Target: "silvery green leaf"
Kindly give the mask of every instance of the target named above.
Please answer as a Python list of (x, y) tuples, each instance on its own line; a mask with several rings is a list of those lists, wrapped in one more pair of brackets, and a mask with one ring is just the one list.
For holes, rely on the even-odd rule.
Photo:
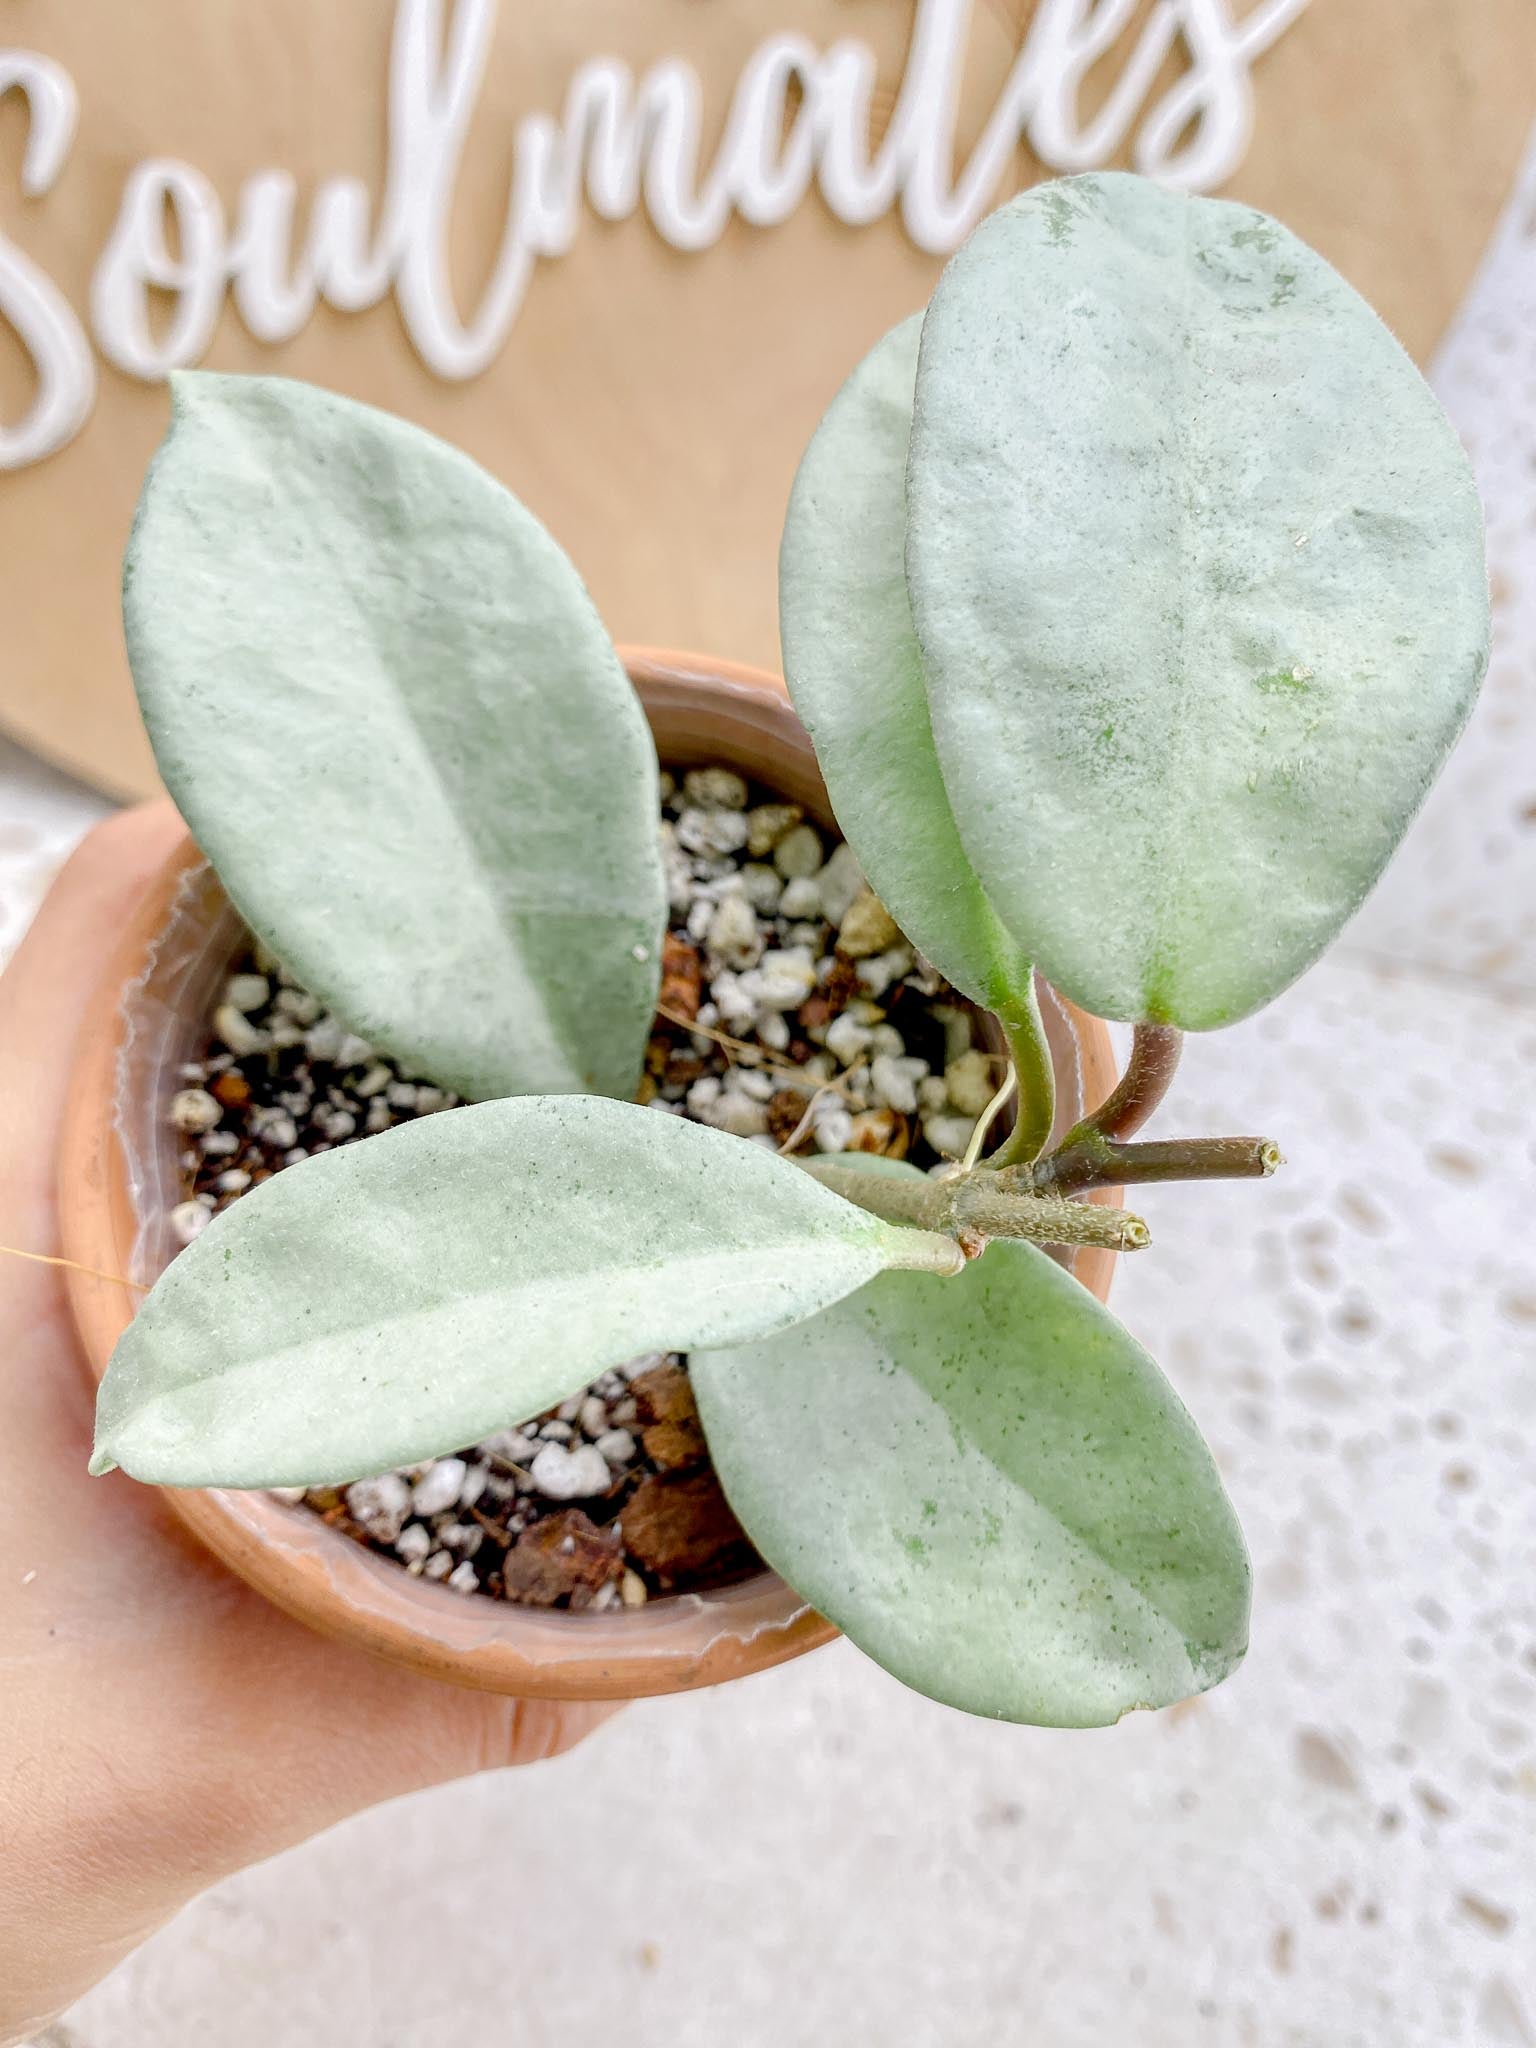
[(474, 1097), (585, 1090), (631, 1095), (654, 1007), (665, 902), (656, 832), (654, 747), (636, 699), (574, 568), (529, 512), (464, 455), (402, 421), (301, 383), (192, 373), (173, 379), (172, 429), (147, 478), (126, 560), (124, 602), (130, 661), (163, 779), (239, 910), (290, 969), (363, 1035), (417, 1072)]
[(855, 370), (828, 410), (806, 452), (791, 497), (781, 548), (780, 611), (786, 677), (797, 710), (811, 736), (835, 812), (872, 885), (906, 935), (957, 988), (984, 1006), (1012, 1015), (1030, 998), (1030, 963), (989, 902), (965, 857), (933, 741), (922, 660), (913, 628), (904, 570), (906, 519), (904, 489), (921, 318), (915, 316), (888, 333)]
[(159, 1279), (117, 1347), (99, 1393), (95, 1471), (119, 1465), (142, 1480), (175, 1485), (292, 1486), (358, 1476), (457, 1449), (565, 1399), (607, 1368), (645, 1351), (737, 1342), (793, 1325), (890, 1266), (952, 1272), (961, 1258), (951, 1241), (881, 1223), (766, 1149), (660, 1112), (595, 1097), (524, 1097), (440, 1113), (289, 1167), (218, 1215)]
[(1208, 1028), (1234, 1021), (1272, 998), (1321, 951), (1377, 878), (1466, 716), (1487, 661), (1488, 604), (1478, 503), (1469, 467), (1443, 411), (1376, 315), (1323, 260), (1272, 219), (1241, 205), (1177, 195), (1113, 173), (1038, 187), (985, 221), (946, 270), (924, 322), (907, 490), (909, 584), (939, 756), (964, 844), (991, 900), (1055, 985), (1098, 1014)]
[(691, 1373), (713, 1460), (732, 1506), (761, 1554), (795, 1589), (897, 1678), (931, 1697), (982, 1715), (1048, 1726), (1105, 1726), (1132, 1709), (1164, 1706), (1218, 1683), (1246, 1650), (1250, 1571), (1240, 1533), (1211, 1458), (1188, 1415), (1150, 1357), (1082, 1286), (1034, 1247), (997, 1241), (957, 1280), (941, 1288), (899, 1273), (882, 1276), (793, 1332), (691, 1356)]

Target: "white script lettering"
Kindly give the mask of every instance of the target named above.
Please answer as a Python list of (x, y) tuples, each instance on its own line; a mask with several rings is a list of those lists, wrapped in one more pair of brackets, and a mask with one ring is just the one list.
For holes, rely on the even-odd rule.
[[(228, 231), (221, 196), (194, 166), (156, 158), (133, 169), (91, 285), (91, 326), (101, 354), (130, 375), (153, 380), (203, 357), (228, 297), (253, 337), (275, 347), (299, 334), (320, 304), (356, 313), (393, 294), (411, 343), (434, 374), (456, 382), (481, 375), (506, 347), (538, 265), (567, 253), (587, 209), (612, 222), (643, 212), (672, 249), (698, 254), (719, 241), (733, 215), (762, 230), (781, 224), (817, 189), (833, 216), (856, 228), (899, 207), (906, 234), (925, 252), (947, 256), (995, 200), (1021, 140), (1053, 171), (1077, 172), (1109, 161), (1129, 144), (1138, 170), (1189, 190), (1211, 190), (1238, 168), (1252, 134), (1252, 64), (1304, 10), (1309, 0), (1261, 0), (1236, 22), (1225, 0), (1041, 0), (969, 158), (957, 166), (956, 119), (976, 0), (918, 0), (901, 86), (878, 148), (869, 143), (877, 65), (868, 45), (846, 37), (821, 50), (800, 33), (774, 33), (754, 49), (739, 76), (713, 162), (703, 162), (704, 92), (697, 70), (681, 58), (660, 59), (640, 74), (614, 56), (594, 56), (572, 76), (560, 115), (526, 113), (515, 126), (509, 196), (494, 264), (477, 306), (466, 315), (455, 302), (448, 260), (449, 228), (466, 140), (482, 93), (499, 0), (397, 0), (390, 59), (387, 170), (378, 203), (358, 178), (339, 174), (318, 187), (303, 226), (294, 177), (280, 168), (258, 169), (241, 184)], [(0, 468), (20, 468), (66, 445), (89, 415), (97, 377), (79, 320), (41, 269), (0, 236), (0, 311), (36, 365), (37, 397), (19, 426), (0, 430)], [(0, 91), (23, 90), (32, 112), (22, 194), (37, 200), (57, 183), (75, 131), (75, 88), (60, 67), (33, 53), (0, 51)], [(1079, 100), (1088, 69), (1132, 35), (1124, 66), (1103, 104), (1085, 122)], [(1182, 74), (1147, 106), (1165, 64), (1179, 53)], [(151, 322), (151, 292), (173, 296), (173, 310)]]
[[(64, 296), (38, 266), (0, 234), (0, 317), (14, 330), (32, 363), (36, 387), (31, 407), (14, 427), (0, 421), (0, 471), (37, 463), (68, 443), (89, 418), (97, 388), (96, 370), (87, 336)], [(77, 124), (78, 104), (73, 82), (60, 66), (29, 52), (0, 51), (0, 97), (15, 89), (28, 99), (29, 125), (21, 172), (22, 193), (29, 198), (42, 197), (53, 187), (65, 163)]]

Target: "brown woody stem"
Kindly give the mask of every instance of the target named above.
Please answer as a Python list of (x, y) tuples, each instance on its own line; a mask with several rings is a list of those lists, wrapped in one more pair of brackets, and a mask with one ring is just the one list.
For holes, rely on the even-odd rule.
[(1107, 1141), (1122, 1141), (1134, 1135), (1162, 1103), (1177, 1069), (1182, 1049), (1182, 1034), (1174, 1027), (1144, 1024), (1135, 1026), (1132, 1047), (1126, 1070), (1114, 1092), (1097, 1111), (1082, 1120), (1064, 1139), (1061, 1151), (1069, 1150), (1078, 1139), (1092, 1133)]
[(1269, 1177), (1284, 1161), (1274, 1142), (1259, 1137), (1204, 1138), (1118, 1143), (1079, 1130), (1054, 1155), (1030, 1168), (1011, 1170), (998, 1176), (1014, 1193), (1080, 1193), (1101, 1187), (1145, 1184), (1157, 1182)]
[(1268, 1177), (1284, 1160), (1273, 1142), (1255, 1137), (1124, 1142), (1146, 1122), (1163, 1100), (1175, 1075), (1182, 1047), (1182, 1033), (1165, 1025), (1137, 1025), (1126, 1071), (1113, 1093), (1099, 1109), (1081, 1120), (1047, 1159), (1007, 1161), (996, 1175), (998, 1188), (1009, 1195), (1073, 1195), (1105, 1187), (1169, 1181)]

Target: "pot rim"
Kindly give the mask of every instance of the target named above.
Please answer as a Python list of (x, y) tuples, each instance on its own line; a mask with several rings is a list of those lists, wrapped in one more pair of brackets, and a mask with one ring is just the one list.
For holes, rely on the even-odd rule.
[[(500, 1694), (565, 1699), (634, 1698), (715, 1684), (778, 1664), (834, 1639), (838, 1631), (769, 1570), (712, 1591), (656, 1596), (642, 1608), (573, 1613), (469, 1597), (411, 1575), (299, 1505), (289, 1506), (264, 1493), (167, 1488), (162, 1498), (185, 1526), (242, 1578), (299, 1621), (427, 1675)], [(128, 1030), (122, 992), (142, 982), (174, 909), (207, 866), (189, 836), (174, 850), (145, 893), (110, 959), (83, 1025), (60, 1160), (61, 1222), (64, 1254), (78, 1266), (66, 1275), (71, 1306), (91, 1373), (98, 1381), (142, 1294), (129, 1280), (103, 1277), (131, 1272), (139, 1224), (116, 1110), (119, 1062)], [(619, 653), (652, 721), (691, 722), (708, 705), (698, 759), (776, 753), (828, 824), (832, 817), (809, 746), (780, 679), (761, 669), (692, 652), (622, 646)], [(1077, 1047), (1085, 1100), (1096, 1104), (1113, 1086), (1116, 1065), (1105, 1025), (1063, 1004)], [(1102, 1300), (1108, 1293), (1113, 1254), (1080, 1256), (1077, 1274)], [(681, 740), (662, 748), (674, 761), (688, 750)]]

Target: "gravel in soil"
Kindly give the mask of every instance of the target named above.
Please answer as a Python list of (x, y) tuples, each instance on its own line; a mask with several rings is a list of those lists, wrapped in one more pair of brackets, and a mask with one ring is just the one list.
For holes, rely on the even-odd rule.
[[(661, 833), (670, 909), (656, 1025), (648, 1046), (639, 1100), (784, 1153), (879, 1152), (930, 1169), (962, 1153), (1003, 1069), (975, 1040), (976, 1014), (918, 957), (867, 885), (849, 846), (723, 765), (663, 775)], [(304, 1506), (405, 1569), (460, 1592), (577, 1611), (641, 1605), (652, 1596), (728, 1583), (761, 1567), (711, 1472), (683, 1357), (655, 1353), (615, 1368), (549, 1413), (450, 1456), (348, 1485), (284, 1490), (279, 1497)], [(254, 946), (221, 988), (205, 1057), (186, 1066), (169, 1113), (181, 1140), (186, 1193), (171, 1220), (182, 1243), (253, 1186), (303, 1158), (456, 1105), (459, 1097), (401, 1073)]]

